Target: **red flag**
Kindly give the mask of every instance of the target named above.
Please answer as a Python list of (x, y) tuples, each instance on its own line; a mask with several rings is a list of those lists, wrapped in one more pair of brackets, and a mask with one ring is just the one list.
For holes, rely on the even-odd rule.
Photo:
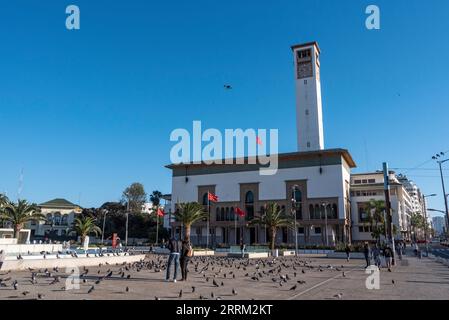
[(218, 202), (218, 196), (212, 193), (208, 192), (208, 200), (214, 202)]
[(262, 145), (262, 141), (257, 135), (256, 139), (256, 143), (259, 145)]
[(163, 217), (164, 215), (165, 214), (163, 209), (162, 208), (158, 208), (157, 212), (157, 216), (159, 217)]
[(245, 216), (245, 212), (239, 208), (237, 206), (235, 209), (235, 213), (241, 217)]

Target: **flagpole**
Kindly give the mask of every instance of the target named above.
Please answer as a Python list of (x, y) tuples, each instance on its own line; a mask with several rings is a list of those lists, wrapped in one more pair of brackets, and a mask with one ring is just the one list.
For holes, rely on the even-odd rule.
[(234, 218), (235, 222), (235, 242), (237, 246), (237, 240), (238, 242), (237, 237), (237, 215), (235, 211), (234, 210), (235, 220)]
[(210, 209), (210, 200), (209, 195), (210, 197), (209, 189), (208, 191), (208, 195), (207, 193), (208, 199), (208, 209), (207, 226), (207, 234), (206, 249), (210, 248), (209, 247), (209, 225)]
[(158, 225), (159, 211), (159, 207), (156, 212), (156, 242), (155, 242), (157, 246), (158, 242)]

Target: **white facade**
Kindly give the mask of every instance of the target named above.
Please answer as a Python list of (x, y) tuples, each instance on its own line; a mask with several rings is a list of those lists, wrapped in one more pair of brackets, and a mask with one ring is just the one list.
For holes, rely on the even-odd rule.
[[(311, 152), (279, 154), (279, 167), (276, 174), (270, 176), (260, 175), (258, 165), (238, 164), (209, 165), (201, 164), (184, 164), (167, 166), (173, 170), (172, 187), (172, 212), (175, 212), (179, 203), (198, 202), (211, 207), (210, 232), (211, 244), (239, 244), (239, 237), (246, 243), (266, 244), (267, 236), (265, 228), (251, 228), (246, 225), (252, 218), (263, 214), (263, 208), (269, 202), (276, 202), (288, 214), (292, 214), (292, 204), (293, 190), (299, 190), (297, 204), (301, 204), (297, 209), (298, 243), (329, 245), (346, 241), (349, 234), (349, 193), (350, 169), (355, 165), (347, 150), (334, 149)], [(197, 244), (203, 245), (207, 236), (207, 227), (203, 221), (192, 226), (191, 236), (193, 244), (199, 239)], [(286, 229), (277, 234), (276, 243), (294, 243), (294, 232)], [(207, 192), (215, 193), (220, 200), (216, 203), (207, 202)], [(247, 212), (245, 218), (238, 218), (233, 211), (237, 207)], [(175, 233), (180, 233), (182, 226), (174, 224)], [(251, 201), (247, 201), (248, 193), (251, 193)]]
[[(354, 241), (368, 241), (372, 240), (370, 224), (366, 219), (366, 213), (364, 207), (371, 199), (385, 201), (383, 172), (379, 171), (380, 172), (351, 174), (351, 201), (352, 223), (352, 235)], [(405, 188), (398, 180), (395, 174), (390, 172), (389, 176), (390, 184), (390, 198), (393, 224), (396, 226), (397, 233), (394, 237), (398, 240), (407, 240), (410, 236), (410, 219), (412, 211), (412, 205), (411, 198)]]
[(432, 218), (432, 226), (434, 230), (436, 235), (440, 235), (443, 234), (445, 226), (445, 218), (442, 216), (436, 216)]
[(71, 231), (73, 223), (77, 214), (81, 213), (82, 209), (78, 206), (64, 199), (55, 199), (38, 205), (42, 214), (46, 217), (46, 221), (32, 222), (27, 223), (29, 229), (31, 229), (31, 238), (36, 237), (44, 237), (50, 234), (54, 236), (68, 236)]
[(307, 151), (320, 150), (324, 149), (324, 141), (323, 122), (320, 75), (320, 64), (319, 60), (320, 50), (316, 42), (313, 42), (291, 47), (294, 53), (295, 65), (296, 109), (297, 131), (297, 137), (298, 151)]

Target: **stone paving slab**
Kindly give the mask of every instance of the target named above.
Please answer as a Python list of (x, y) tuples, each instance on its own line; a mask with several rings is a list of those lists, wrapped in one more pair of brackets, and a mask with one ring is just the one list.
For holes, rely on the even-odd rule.
[[(201, 299), (214, 299), (218, 297), (223, 300), (258, 299), (272, 300), (349, 299), (357, 300), (376, 299), (449, 299), (449, 268), (433, 260), (425, 258), (420, 259), (408, 256), (390, 272), (383, 268), (380, 273), (380, 290), (368, 290), (365, 285), (367, 275), (361, 260), (352, 260), (348, 262), (344, 259), (278, 257), (272, 267), (267, 264), (273, 259), (231, 259), (224, 257), (202, 257), (192, 258), (188, 282), (164, 282), (166, 256), (149, 255), (145, 260), (160, 264), (161, 270), (131, 269), (125, 272), (123, 277), (118, 273), (120, 266), (89, 267), (85, 282), (81, 281), (79, 290), (64, 290), (67, 275), (62, 272), (52, 274), (51, 279), (40, 273), (34, 286), (31, 282), (31, 275), (29, 271), (9, 272), (0, 272), (0, 277), (7, 286), (0, 288), (0, 299), (36, 299), (39, 293), (43, 299), (121, 299), (175, 299), (180, 300)], [(98, 284), (94, 283), (106, 274), (110, 268), (114, 274), (109, 278), (105, 278)], [(266, 272), (257, 280), (252, 278), (258, 264), (258, 272)], [(61, 276), (60, 283), (50, 284), (56, 274)], [(232, 266), (219, 266), (220, 261), (232, 261)], [(280, 274), (268, 274), (269, 269), (281, 269)], [(307, 262), (307, 267), (296, 266), (294, 271), (292, 265)], [(14, 290), (11, 283), (18, 280), (18, 289)], [(287, 276), (290, 280), (280, 281), (280, 276)], [(195, 272), (195, 264), (198, 264), (198, 272)], [(93, 285), (95, 290), (88, 293)], [(178, 297), (182, 289), (182, 298)], [(217, 287), (212, 284), (215, 279)], [(264, 261), (266, 267), (261, 266)], [(195, 292), (191, 291), (195, 285)], [(237, 294), (233, 295), (233, 288)], [(208, 269), (202, 273), (203, 268)]]

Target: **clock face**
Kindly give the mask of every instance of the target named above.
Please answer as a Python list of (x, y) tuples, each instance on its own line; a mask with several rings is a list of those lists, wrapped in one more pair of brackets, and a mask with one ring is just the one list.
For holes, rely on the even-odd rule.
[(297, 66), (297, 73), (298, 79), (306, 78), (308, 77), (312, 77), (313, 75), (313, 71), (312, 62), (310, 61), (306, 62), (299, 62)]

